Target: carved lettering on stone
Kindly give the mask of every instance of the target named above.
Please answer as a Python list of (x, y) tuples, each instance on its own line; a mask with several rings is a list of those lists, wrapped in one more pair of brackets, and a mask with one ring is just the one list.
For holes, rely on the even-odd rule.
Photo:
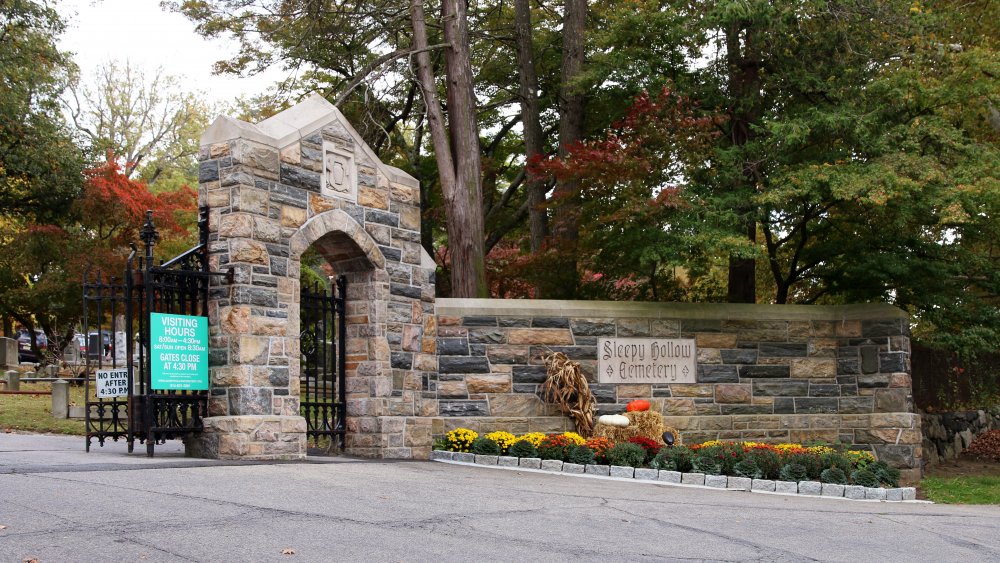
[(625, 384), (646, 383), (696, 383), (696, 351), (695, 339), (609, 338), (603, 338), (598, 340), (598, 374), (600, 383), (621, 383)]
[(324, 176), (322, 192), (324, 196), (343, 198), (356, 202), (357, 196), (357, 175), (354, 155), (342, 149), (331, 143), (324, 143)]

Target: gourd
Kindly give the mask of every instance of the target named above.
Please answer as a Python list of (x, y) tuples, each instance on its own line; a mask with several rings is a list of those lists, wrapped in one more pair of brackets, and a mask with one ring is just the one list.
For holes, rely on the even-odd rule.
[(598, 424), (604, 424), (617, 427), (625, 427), (629, 425), (630, 421), (626, 416), (618, 414), (612, 415), (603, 415), (598, 418)]
[(626, 407), (626, 412), (646, 411), (650, 409), (650, 401), (642, 399), (637, 399), (639, 400), (634, 400), (628, 403)]

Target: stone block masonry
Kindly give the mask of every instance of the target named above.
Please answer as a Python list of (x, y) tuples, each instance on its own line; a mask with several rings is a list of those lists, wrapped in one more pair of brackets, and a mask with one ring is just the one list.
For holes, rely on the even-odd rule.
[[(921, 466), (921, 427), (912, 410), (907, 315), (886, 305), (828, 307), (435, 299), (434, 262), (420, 246), (420, 187), (413, 177), (380, 161), (338, 110), (320, 96), (314, 96), (256, 125), (219, 117), (203, 136), (199, 162), (199, 203), (209, 207), (209, 266), (212, 271), (232, 271), (232, 284), (214, 278), (207, 303), (210, 329), (210, 399), (205, 431), (188, 442), (193, 455), (238, 459), (296, 459), (305, 456), (305, 423), (301, 415), (300, 284), (303, 254), (312, 249), (326, 261), (327, 273), (347, 277), (346, 340), (341, 351), (346, 362), (346, 454), (370, 457), (428, 459), (434, 437), (461, 426), (485, 433), (495, 430), (554, 433), (574, 429), (571, 420), (540, 398), (539, 387), (546, 377), (544, 357), (558, 351), (581, 363), (603, 413), (621, 412), (631, 399), (648, 399), (687, 443), (711, 439), (839, 442), (872, 449), (878, 457), (913, 473)], [(680, 338), (692, 341), (697, 357), (682, 370), (686, 382), (596, 383), (598, 340), (606, 338)]]
[[(539, 387), (546, 377), (544, 357), (558, 351), (581, 363), (599, 405), (599, 414), (622, 412), (629, 400), (648, 399), (687, 444), (713, 439), (806, 442), (819, 440), (872, 450), (878, 458), (906, 471), (905, 478), (918, 478), (921, 454), (920, 417), (913, 412), (909, 373), (909, 333), (906, 313), (887, 305), (816, 306), (437, 299), (439, 372), (431, 375), (431, 390), (437, 394), (440, 416), (434, 419), (434, 435), (462, 425), (481, 431), (504, 429), (514, 432), (572, 430), (569, 420), (540, 398)], [(598, 384), (596, 375), (598, 339), (612, 337), (694, 339), (697, 351), (697, 374), (695, 383), (660, 383)]]
[(430, 415), (437, 415), (437, 397), (428, 398), (425, 382), (437, 369), (434, 305), (434, 263), (420, 247), (419, 183), (406, 173), (381, 163), (337, 109), (315, 94), (299, 104), (255, 125), (221, 117), (203, 134), (199, 165), (199, 202), (209, 207), (211, 270), (233, 272), (233, 284), (217, 283), (211, 288), (208, 308), (210, 325), (210, 403), (204, 432), (189, 444), (194, 456), (249, 459), (294, 459), (304, 457), (306, 424), (300, 413), (300, 282), (303, 253), (311, 248), (324, 258), (332, 274), (347, 276), (347, 339), (344, 351), (347, 367), (347, 453), (361, 456), (410, 458), (429, 456), (431, 432)]

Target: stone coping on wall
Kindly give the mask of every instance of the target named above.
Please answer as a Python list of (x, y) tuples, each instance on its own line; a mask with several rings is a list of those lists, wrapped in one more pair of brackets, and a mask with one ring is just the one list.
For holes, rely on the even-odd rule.
[(831, 484), (812, 481), (795, 482), (695, 473), (683, 473), (674, 471), (591, 464), (582, 465), (554, 460), (542, 460), (538, 458), (520, 458), (508, 456), (478, 455), (467, 453), (433, 450), (431, 461), (462, 465), (484, 466), (489, 468), (571, 475), (577, 477), (604, 478), (619, 480), (628, 480), (674, 486), (759, 493), (815, 497), (876, 502), (899, 502), (930, 503), (930, 501), (916, 500), (916, 489), (912, 487), (889, 488)]
[(520, 300), (453, 298), (438, 298), (436, 310), (441, 316), (504, 316), (508, 317), (529, 316), (564, 317), (618, 317), (721, 320), (825, 320), (830, 321), (908, 319), (908, 313), (894, 306), (883, 303), (875, 303), (825, 306), (819, 305), (781, 305), (757, 304), (591, 301), (555, 300)]

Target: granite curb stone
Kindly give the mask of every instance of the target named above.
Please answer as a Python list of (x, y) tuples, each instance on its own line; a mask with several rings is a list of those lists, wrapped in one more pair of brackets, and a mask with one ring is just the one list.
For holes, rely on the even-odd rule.
[(634, 476), (635, 479), (646, 480), (656, 480), (658, 476), (658, 470), (654, 469), (644, 468), (636, 468)]
[(710, 487), (716, 488), (720, 488), (724, 489), (727, 488), (728, 480), (727, 476), (723, 475), (706, 475), (704, 485)]
[(845, 487), (844, 493), (844, 497), (849, 499), (858, 500), (864, 499), (866, 494), (864, 486), (854, 485), (849, 485)]
[(541, 469), (541, 458), (520, 458), (519, 465), (521, 467), (535, 469)]
[(813, 495), (818, 496), (822, 494), (822, 483), (815, 481), (803, 481), (798, 483), (798, 494), (805, 495)]
[(520, 458), (516, 457), (508, 456), (500, 456), (498, 459), (498, 465), (506, 467), (518, 467)]
[(541, 460), (541, 469), (551, 471), (561, 472), (563, 464), (563, 462), (559, 460), (547, 460)]
[(660, 470), (657, 477), (657, 481), (672, 483), (681, 483), (683, 473), (676, 471), (664, 470)]
[(614, 477), (627, 478), (634, 478), (635, 468), (626, 466), (610, 466), (610, 476)]
[(683, 473), (681, 479), (681, 484), (705, 485), (705, 474), (701, 473)]
[(822, 496), (829, 497), (844, 497), (844, 492), (845, 486), (840, 484), (822, 483)]
[(775, 492), (779, 493), (788, 494), (798, 494), (798, 482), (780, 481), (775, 481)]
[(572, 474), (588, 474), (676, 484), (696, 485), (722, 489), (773, 492), (789, 495), (805, 495), (845, 498), (851, 500), (916, 501), (916, 489), (912, 487), (891, 488), (833, 484), (810, 481), (793, 482), (720, 475), (708, 475), (701, 473), (685, 473), (647, 468), (634, 468), (626, 466), (586, 465), (536, 458), (521, 458), (510, 456), (478, 455), (469, 453), (432, 450), (431, 461), (448, 461), (471, 464), (514, 468), (519, 467)]
[(747, 477), (741, 477), (729, 476), (727, 479), (727, 488), (733, 490), (742, 490), (747, 491), (751, 490), (752, 479)]
[(480, 455), (476, 454), (474, 459), (474, 463), (482, 465), (497, 465), (499, 456), (493, 455)]
[(866, 491), (865, 498), (869, 500), (887, 500), (887, 489), (880, 487), (866, 487)]

